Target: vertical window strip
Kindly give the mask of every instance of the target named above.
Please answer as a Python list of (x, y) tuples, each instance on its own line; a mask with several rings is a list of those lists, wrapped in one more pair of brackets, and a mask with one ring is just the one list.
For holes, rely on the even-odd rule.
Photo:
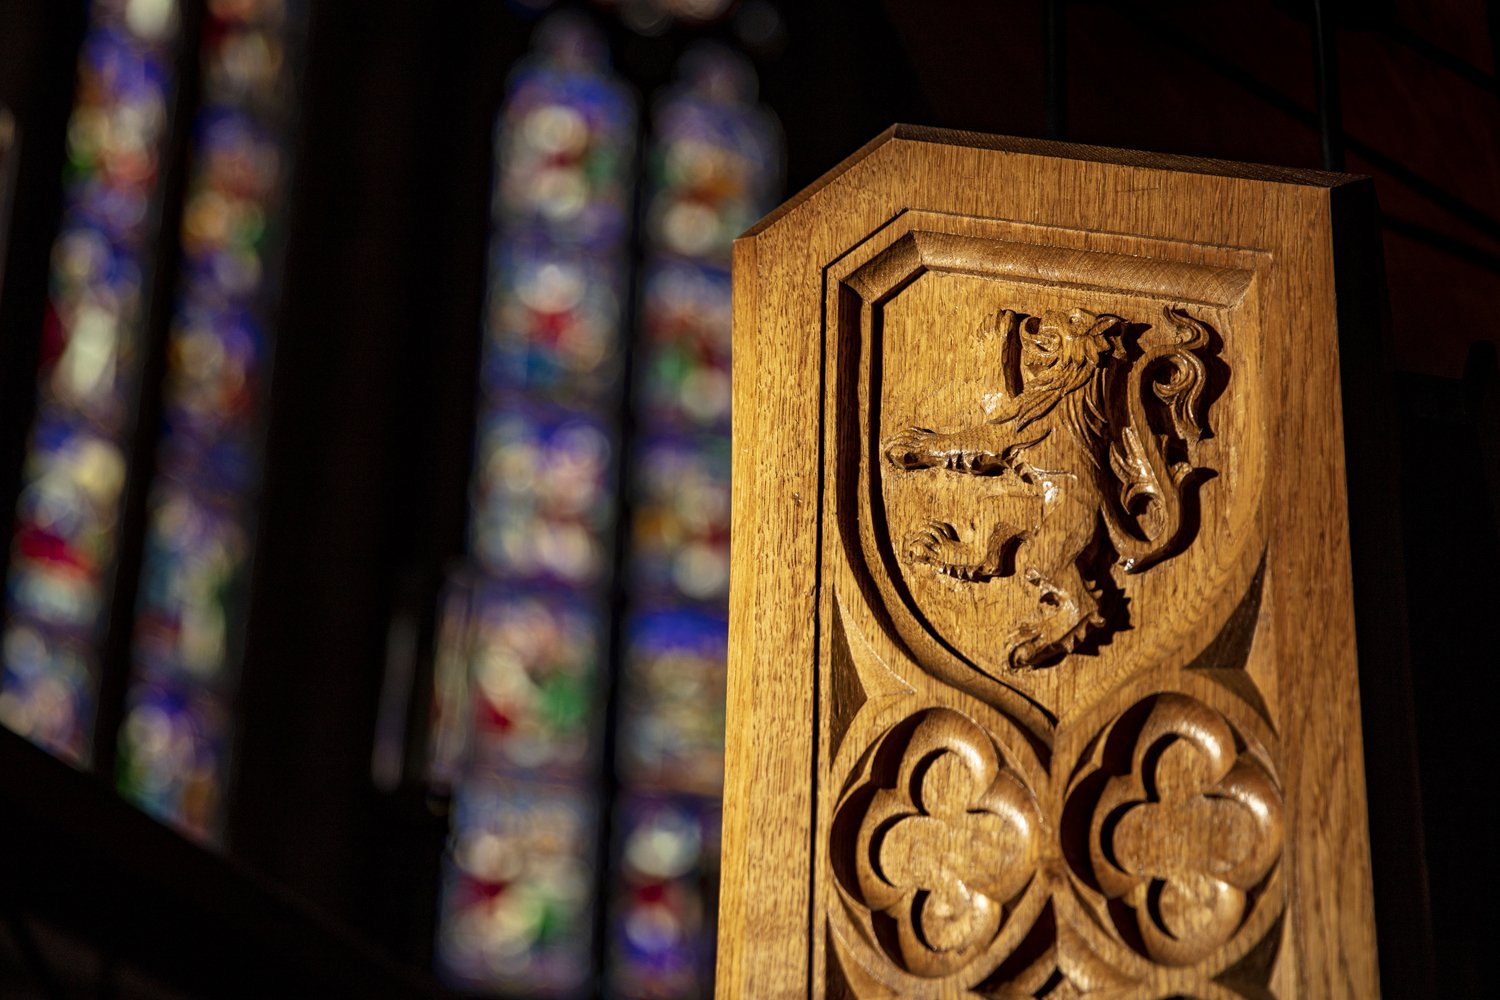
[(83, 38), (75, 103), (68, 124), (62, 222), (52, 249), (52, 271), (42, 339), (37, 408), (17, 503), (0, 654), (0, 722), (73, 763), (88, 762), (99, 681), (101, 645), (107, 625), (124, 491), (145, 351), (144, 332), (159, 225), (163, 159), (169, 140), (180, 22), (177, 0), (93, 0)]
[(752, 67), (728, 49), (705, 45), (688, 50), (680, 63), (680, 82), (656, 103), (649, 158), (651, 189), (643, 220), (648, 253), (641, 278), (637, 423), (643, 438), (633, 472), (633, 520), (627, 571), (630, 583), (617, 755), (622, 794), (615, 806), (617, 841), (608, 974), (610, 995), (625, 997), (696, 997), (711, 990), (723, 747), (729, 557), (730, 251), (732, 240), (772, 206), (780, 188), (781, 140), (775, 118), (755, 104), (756, 80)]
[(631, 259), (636, 100), (609, 68), (602, 41), (585, 22), (562, 14), (540, 24), (532, 53), (514, 72), (496, 130), (496, 170), (475, 466), (471, 484), (469, 564), (451, 577), (443, 605), (429, 782), (452, 789), (451, 833), (438, 927), (438, 966), (446, 979), (466, 989), (550, 996), (580, 995), (590, 987), (602, 720), (614, 532), (622, 330)]
[(131, 672), (120, 739), (116, 783), (126, 797), (195, 839), (216, 843), (222, 836), (225, 791), (233, 733), (232, 714), (245, 618), (271, 354), (281, 232), (289, 173), (294, 56), (304, 29), (305, 5), (299, 0), (209, 0), (201, 37), (202, 91), (193, 131), (193, 157), (181, 224), (182, 262), (168, 345), (156, 473), (148, 494), (144, 556), (131, 648)]

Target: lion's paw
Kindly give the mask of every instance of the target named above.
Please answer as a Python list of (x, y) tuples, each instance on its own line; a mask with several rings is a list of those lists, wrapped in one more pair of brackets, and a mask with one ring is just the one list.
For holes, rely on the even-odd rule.
[(896, 468), (908, 471), (931, 468), (940, 463), (940, 458), (932, 446), (932, 442), (938, 435), (932, 430), (919, 427), (911, 427), (892, 436), (886, 443), (884, 450), (884, 456), (889, 463)]

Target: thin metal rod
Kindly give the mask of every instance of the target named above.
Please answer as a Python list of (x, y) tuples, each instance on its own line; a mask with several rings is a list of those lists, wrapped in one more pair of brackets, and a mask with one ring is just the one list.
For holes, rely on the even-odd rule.
[(1330, 0), (1312, 0), (1316, 67), (1316, 91), (1323, 169), (1341, 171), (1345, 168), (1345, 154), (1337, 45), (1338, 41), (1337, 29), (1329, 12)]
[(1045, 16), (1045, 107), (1047, 136), (1055, 141), (1067, 138), (1066, 44), (1067, 40), (1066, 0), (1047, 0)]

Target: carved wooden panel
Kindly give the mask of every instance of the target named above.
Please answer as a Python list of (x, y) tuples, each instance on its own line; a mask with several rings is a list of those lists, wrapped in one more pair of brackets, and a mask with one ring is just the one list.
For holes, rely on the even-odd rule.
[(1350, 179), (944, 133), (895, 129), (736, 245), (735, 539), (720, 995), (847, 997), (1231, 997), (1372, 995), (1376, 988), (1337, 397), (1330, 191)]

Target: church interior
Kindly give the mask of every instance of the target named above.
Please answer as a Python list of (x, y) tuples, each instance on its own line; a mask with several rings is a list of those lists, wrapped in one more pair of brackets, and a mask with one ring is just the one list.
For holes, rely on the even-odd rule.
[[(1404, 604), (1409, 671), (1362, 679), (1380, 955), (1388, 995), (1482, 996), (1484, 953), (1494, 937), (1495, 796), (1479, 792), (1500, 577), (1500, 4), (1492, 0), (862, 0), (0, 0), (0, 498), (8, 530), (0, 559), (0, 996), (22, 998), (288, 996), (692, 998), (713, 995), (730, 559), (730, 250), (735, 237), (896, 122), (1373, 176), (1381, 205), (1386, 341), (1341, 345), (1387, 373), (1380, 412), (1344, 411), (1385, 427), (1398, 493), (1375, 499), (1401, 528), (1355, 550), (1356, 569), (1384, 578)], [(1270, 474), (1296, 477), (1299, 456), (1280, 455)]]

